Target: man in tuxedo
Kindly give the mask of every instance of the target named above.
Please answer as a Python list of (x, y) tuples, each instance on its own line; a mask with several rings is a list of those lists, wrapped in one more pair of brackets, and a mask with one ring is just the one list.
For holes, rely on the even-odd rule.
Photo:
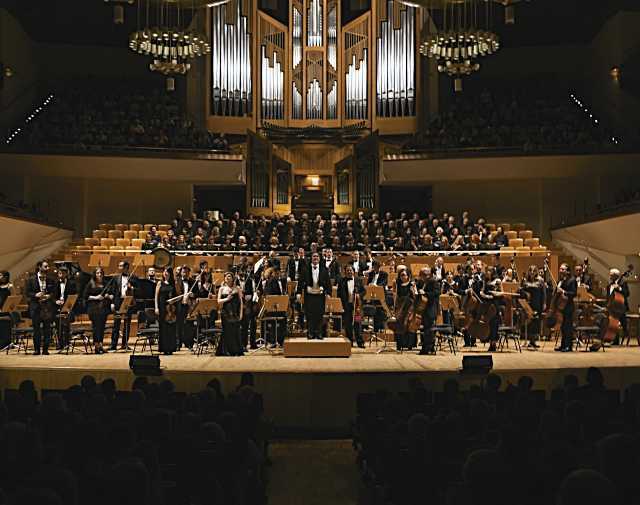
[(438, 282), (440, 282), (446, 277), (446, 273), (444, 265), (444, 260), (442, 256), (438, 256), (435, 261), (434, 266), (432, 273), (433, 278)]
[(338, 281), (340, 277), (340, 266), (337, 260), (333, 255), (333, 251), (330, 247), (324, 250), (324, 265), (329, 275), (332, 285), (337, 285)]
[[(114, 296), (112, 307), (114, 314), (119, 310), (126, 296), (132, 296), (134, 292), (134, 285), (133, 278), (130, 273), (130, 267), (129, 262), (123, 260), (118, 263), (118, 274), (116, 274), (112, 282), (112, 290), (111, 292)], [(128, 340), (130, 331), (132, 314), (136, 307), (132, 305), (122, 317), (115, 315), (114, 319), (111, 340), (110, 352), (116, 352), (121, 326), (122, 318), (124, 316), (124, 327), (122, 333), (121, 349), (128, 350)]]
[(294, 257), (288, 261), (287, 268), (287, 277), (289, 281), (299, 281), (303, 275), (307, 264), (305, 257), (305, 250), (301, 247), (294, 253)]
[[(388, 273), (380, 270), (380, 261), (374, 260), (372, 264), (372, 268), (368, 276), (368, 280), (367, 284), (382, 286), (386, 290), (388, 282)], [(377, 300), (374, 304), (378, 305), (374, 319), (374, 331), (378, 332), (383, 330), (384, 326), (384, 321), (386, 316), (384, 310)]]
[(347, 337), (354, 345), (354, 333), (357, 346), (364, 349), (364, 343), (362, 337), (361, 322), (354, 319), (354, 311), (357, 297), (359, 297), (358, 302), (362, 308), (362, 297), (364, 293), (364, 286), (362, 278), (354, 275), (353, 267), (348, 263), (345, 268), (345, 276), (340, 278), (338, 285), (338, 296), (341, 300), (344, 311), (342, 318), (343, 326)]
[(352, 260), (350, 264), (353, 270), (355, 275), (359, 277), (363, 277), (365, 273), (370, 268), (362, 255), (361, 255), (360, 251), (354, 251), (352, 256)]
[(51, 327), (55, 312), (55, 305), (52, 299), (55, 294), (55, 283), (48, 278), (49, 264), (45, 261), (39, 261), (37, 265), (36, 273), (27, 280), (25, 288), (26, 297), (29, 302), (29, 313), (32, 320), (33, 332), (34, 355), (38, 355), (42, 354), (47, 355), (51, 337)]
[(583, 265), (577, 265), (574, 267), (574, 271), (576, 282), (578, 287), (582, 285), (586, 286), (587, 291), (590, 292), (592, 291), (593, 283), (592, 279), (590, 275), (584, 271)]
[(241, 332), (242, 336), (241, 341), (245, 350), (249, 344), (251, 349), (256, 349), (256, 329), (257, 307), (258, 295), (255, 288), (256, 284), (250, 270), (241, 274), (240, 283), (244, 298), (244, 304), (243, 317), (241, 327)]
[(304, 279), (298, 286), (299, 296), (304, 290), (305, 296), (305, 301), (304, 305), (306, 318), (308, 323), (308, 339), (322, 339), (322, 326), (325, 309), (326, 296), (331, 295), (331, 283), (329, 274), (325, 267), (320, 264), (320, 256), (317, 252), (313, 252), (311, 259), (311, 263), (305, 271)]
[[(266, 326), (266, 340), (271, 344), (277, 343), (278, 345), (283, 346), (287, 331), (287, 311), (268, 312), (266, 317), (276, 317), (280, 318), (277, 322), (277, 332), (276, 329), (276, 321), (267, 321)], [(264, 295), (269, 296), (279, 296), (287, 294), (286, 278), (281, 277), (279, 269), (275, 268), (269, 268), (265, 273), (267, 277), (264, 286)]]
[[(617, 268), (612, 268), (609, 272), (609, 280), (606, 293), (608, 298), (612, 297), (618, 291), (623, 297), (625, 310), (619, 319), (623, 332), (623, 342), (624, 340), (624, 336), (628, 335), (628, 326), (626, 314), (629, 310), (629, 304), (628, 299), (630, 295), (630, 290), (625, 278)], [(616, 336), (613, 343), (615, 345), (620, 344), (620, 339)]]
[(416, 283), (416, 287), (418, 295), (426, 297), (428, 301), (425, 309), (422, 315), (422, 346), (419, 355), (435, 354), (434, 337), (432, 328), (436, 320), (438, 310), (439, 296), (440, 292), (439, 283), (434, 277), (431, 267), (425, 267), (420, 272), (420, 276)]
[(568, 265), (564, 263), (559, 266), (559, 281), (557, 286), (557, 290), (566, 296), (568, 300), (562, 312), (563, 318), (561, 328), (562, 338), (560, 347), (554, 350), (564, 352), (571, 352), (573, 341), (573, 326), (574, 304), (574, 299), (577, 293), (577, 283), (575, 277), (572, 277)]
[(58, 315), (59, 327), (59, 331), (58, 340), (56, 348), (61, 351), (69, 345), (70, 330), (70, 326), (73, 321), (73, 310), (66, 314), (59, 313), (70, 295), (77, 295), (77, 288), (74, 282), (69, 279), (69, 273), (67, 268), (63, 266), (58, 269), (58, 277), (55, 289), (54, 299)]

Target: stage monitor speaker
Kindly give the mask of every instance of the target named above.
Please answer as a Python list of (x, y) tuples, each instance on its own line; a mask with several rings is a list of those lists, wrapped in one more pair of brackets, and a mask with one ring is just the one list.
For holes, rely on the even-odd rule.
[(129, 366), (135, 375), (150, 376), (158, 376), (162, 374), (160, 366), (160, 357), (156, 355), (130, 355)]
[(461, 372), (471, 374), (479, 374), (486, 375), (492, 370), (493, 366), (493, 361), (491, 355), (480, 355), (476, 356), (463, 356), (462, 363), (462, 368)]

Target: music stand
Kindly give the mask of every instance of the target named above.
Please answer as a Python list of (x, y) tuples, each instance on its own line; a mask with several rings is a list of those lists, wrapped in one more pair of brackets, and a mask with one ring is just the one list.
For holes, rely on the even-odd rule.
[[(62, 318), (68, 318), (72, 311), (79, 296), (80, 295), (74, 294), (70, 294), (67, 298), (63, 305), (60, 308), (60, 312), (58, 315), (58, 339), (60, 339), (62, 332)], [(71, 338), (68, 343), (65, 345), (64, 349), (60, 349), (59, 353), (66, 351), (68, 352), (68, 349), (71, 344)]]
[[(291, 321), (291, 326), (292, 330), (302, 331), (302, 327), (299, 326), (299, 311), (297, 311), (298, 303), (295, 301), (298, 287), (298, 281), (287, 281), (287, 293), (291, 300), (293, 304), (293, 321)], [(301, 307), (302, 302), (301, 300), (300, 305)]]
[[(193, 351), (198, 356), (202, 354), (204, 348), (209, 346), (210, 341), (209, 337), (215, 335), (215, 321), (213, 321), (213, 328), (209, 328), (209, 323), (211, 312), (219, 309), (218, 299), (212, 298), (197, 298), (195, 304), (195, 305), (190, 312), (188, 317), (196, 316), (196, 344)], [(207, 330), (201, 331), (200, 319), (204, 320), (206, 329)], [(219, 338), (218, 341), (213, 343), (213, 347), (214, 353), (219, 343)], [(201, 338), (204, 332), (206, 331), (205, 338)]]
[(331, 335), (331, 329), (332, 323), (336, 320), (340, 321), (340, 326), (342, 329), (342, 315), (344, 312), (344, 310), (341, 299), (337, 297), (330, 297), (326, 299), (325, 308), (325, 312), (324, 317), (327, 321), (328, 327), (328, 334)]
[[(368, 284), (365, 289), (364, 301), (375, 306), (372, 302), (378, 302), (389, 319), (390, 312), (386, 303), (384, 287), (372, 284)], [(378, 342), (382, 343), (383, 347), (377, 352), (379, 353), (387, 351), (399, 352), (395, 349), (388, 348), (386, 339), (376, 334), (375, 329), (371, 333), (369, 344), (371, 346), (374, 341), (378, 346)]]
[(278, 322), (283, 320), (286, 322), (287, 317), (286, 314), (288, 312), (290, 299), (288, 295), (266, 295), (262, 311), (268, 314), (281, 313), (285, 313), (285, 316), (277, 315), (266, 316), (261, 319), (262, 326), (261, 333), (263, 331), (265, 323), (270, 321), (274, 323), (275, 333), (274, 337), (275, 341), (273, 347), (269, 347), (268, 343), (266, 338), (262, 338), (263, 341), (261, 346), (260, 346), (251, 353), (256, 352), (262, 349), (266, 349), (269, 353), (273, 354), (274, 350), (280, 347), (278, 343)]

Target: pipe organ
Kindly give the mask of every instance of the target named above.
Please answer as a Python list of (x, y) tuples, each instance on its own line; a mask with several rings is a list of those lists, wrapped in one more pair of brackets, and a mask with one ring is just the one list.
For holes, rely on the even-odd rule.
[[(368, 128), (396, 133), (412, 133), (416, 128), (417, 92), (419, 61), (416, 57), (421, 17), (419, 11), (396, 0), (364, 0), (368, 7), (353, 13), (342, 5), (343, 0), (288, 0), (288, 4), (281, 4), (278, 12), (258, 9), (258, 0), (231, 0), (226, 3), (212, 7), (209, 22), (212, 51), (209, 94), (211, 112), (209, 122), (211, 129), (226, 132), (229, 124), (240, 133), (261, 128), (264, 121), (281, 126), (300, 126), (341, 127), (363, 122)], [(220, 116), (237, 118), (226, 124)]]

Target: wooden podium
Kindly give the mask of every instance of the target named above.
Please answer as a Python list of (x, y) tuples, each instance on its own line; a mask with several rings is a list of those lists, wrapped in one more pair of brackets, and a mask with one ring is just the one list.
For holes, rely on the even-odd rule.
[(307, 357), (311, 358), (320, 357), (334, 357), (347, 358), (351, 356), (351, 343), (347, 338), (341, 337), (331, 337), (320, 340), (310, 340), (306, 338), (289, 338), (284, 341), (284, 356), (290, 358), (303, 358)]

